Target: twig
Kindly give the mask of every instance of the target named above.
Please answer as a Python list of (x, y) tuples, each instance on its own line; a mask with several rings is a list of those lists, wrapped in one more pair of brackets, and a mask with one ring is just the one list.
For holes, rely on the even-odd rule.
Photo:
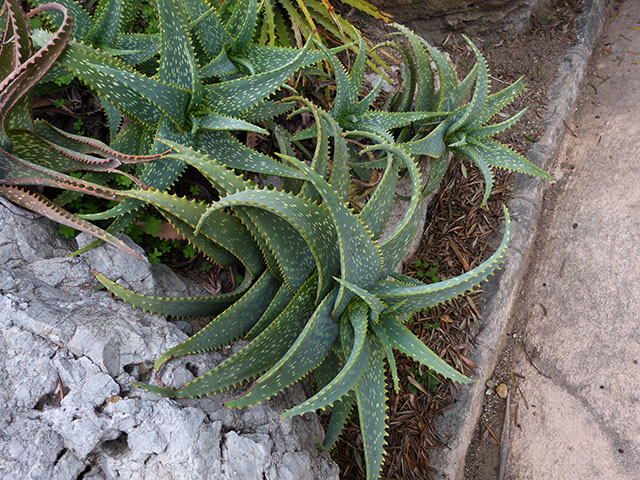
[(542, 372), (534, 363), (526, 349), (526, 348), (523, 344), (523, 350), (527, 359), (537, 372), (544, 377), (552, 381), (551, 377)]
[(483, 421), (482, 423), (483, 425), (493, 438), (499, 446), (502, 444), (490, 427)]
[(578, 136), (569, 126), (565, 120), (563, 120), (563, 122), (566, 128), (570, 133), (572, 135), (577, 138)]
[(64, 392), (64, 385), (60, 375), (59, 372), (56, 371), (58, 380), (59, 388), (59, 393), (61, 403), (62, 401), (63, 400), (65, 395)]
[(500, 450), (500, 462), (498, 480), (504, 480), (506, 469), (506, 465), (509, 449), (510, 420), (510, 409), (511, 393), (509, 390), (507, 394), (503, 427), (501, 435)]

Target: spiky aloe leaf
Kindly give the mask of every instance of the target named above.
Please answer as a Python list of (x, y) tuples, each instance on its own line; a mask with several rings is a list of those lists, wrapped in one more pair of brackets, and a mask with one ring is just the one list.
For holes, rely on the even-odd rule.
[[(242, 297), (213, 319), (207, 326), (185, 341), (163, 353), (154, 364), (154, 369), (159, 370), (169, 359), (213, 350), (236, 340), (245, 334), (263, 314), (268, 307), (278, 289), (278, 283), (270, 273), (264, 272), (261, 276)], [(242, 288), (246, 289), (249, 282), (243, 282)]]
[[(326, 181), (304, 163), (289, 157), (284, 157), (304, 174), (321, 196), (331, 215), (338, 237), (338, 245), (340, 253), (341, 278), (347, 281), (366, 289), (371, 287), (377, 279), (382, 266), (382, 256), (369, 231), (359, 218), (352, 213)], [(339, 317), (353, 295), (346, 291), (345, 287), (341, 285), (336, 300), (333, 313), (334, 317)]]
[(110, 200), (122, 201), (123, 199), (119, 191), (106, 187), (69, 176), (36, 164), (25, 161), (18, 157), (12, 156), (0, 148), (0, 184), (9, 185), (31, 185), (50, 186), (89, 194)]
[[(274, 47), (252, 44), (242, 58), (253, 69), (254, 73), (262, 73), (274, 70), (286, 63), (292, 62), (299, 53), (299, 49), (279, 47)], [(309, 65), (319, 62), (325, 58), (325, 53), (318, 50), (316, 51), (309, 51), (306, 56), (303, 65)], [(344, 49), (339, 47), (338, 51)], [(330, 51), (336, 51), (335, 48)]]
[(205, 104), (214, 111), (234, 116), (247, 110), (269, 96), (278, 88), (304, 63), (305, 57), (310, 46), (310, 40), (293, 60), (271, 71), (211, 85), (204, 87), (205, 93)]
[(469, 124), (469, 128), (474, 128), (479, 127), (489, 121), (494, 115), (500, 111), (507, 105), (512, 102), (515, 98), (521, 94), (525, 86), (523, 78), (521, 76), (518, 80), (508, 87), (489, 96), (480, 114), (473, 122)]
[(107, 52), (120, 58), (129, 65), (138, 65), (148, 60), (158, 54), (161, 44), (160, 34), (122, 34), (117, 37), (116, 50), (112, 51), (107, 50)]
[(119, 298), (135, 307), (150, 313), (179, 318), (190, 317), (214, 316), (226, 309), (230, 305), (244, 295), (251, 282), (244, 282), (234, 291), (230, 293), (204, 297), (161, 297), (142, 294), (126, 288), (116, 283), (98, 272), (95, 278), (112, 293)]
[(465, 133), (470, 142), (474, 139), (482, 139), (490, 137), (508, 129), (516, 123), (524, 114), (529, 109), (526, 106), (525, 108), (505, 121), (499, 123), (487, 125), (480, 127), (466, 129)]
[(460, 295), (486, 279), (496, 268), (505, 254), (511, 233), (510, 218), (507, 209), (504, 207), (505, 217), (505, 232), (501, 244), (493, 255), (479, 266), (461, 275), (448, 280), (422, 286), (395, 285), (388, 283), (380, 283), (371, 291), (391, 306), (403, 302), (403, 305), (397, 308), (396, 315), (410, 314), (422, 309), (434, 306)]
[(492, 166), (511, 170), (526, 174), (540, 177), (546, 180), (553, 180), (553, 177), (518, 153), (506, 146), (488, 138), (477, 140), (468, 146), (475, 154), (484, 159), (488, 164)]
[[(155, 0), (159, 18), (161, 31), (162, 52), (158, 76), (163, 83), (169, 84), (191, 92), (190, 109), (196, 108), (200, 102), (202, 94), (202, 88), (201, 81), (187, 26), (187, 17), (183, 3), (173, 0)], [(182, 122), (175, 122), (182, 127)]]
[(12, 130), (9, 132), (14, 146), (12, 154), (28, 162), (35, 163), (56, 171), (65, 172), (76, 171), (81, 169), (99, 171), (110, 171), (120, 166), (120, 162), (114, 158), (98, 158), (59, 146), (40, 137), (31, 131), (20, 131)]
[(198, 149), (213, 156), (230, 168), (269, 175), (273, 175), (291, 178), (303, 178), (302, 174), (296, 170), (266, 155), (244, 146), (240, 142), (227, 132), (222, 131), (202, 130), (198, 133), (197, 140), (197, 145)]
[(326, 430), (325, 437), (322, 444), (322, 448), (326, 450), (330, 450), (334, 447), (355, 404), (355, 396), (354, 392), (350, 392), (333, 406), (328, 426)]
[(249, 46), (251, 40), (253, 36), (257, 20), (258, 4), (258, 0), (238, 0), (235, 5), (231, 16), (225, 27), (232, 41), (230, 47), (230, 53), (234, 55), (239, 55), (245, 52)]
[[(13, 48), (17, 65), (24, 64), (33, 53), (33, 49), (29, 37), (29, 27), (26, 16), (23, 13), (19, 2), (7, 1), (1, 9), (6, 9), (10, 20), (9, 21), (13, 35)], [(31, 14), (31, 16), (35, 15), (39, 13), (36, 8), (36, 13)], [(49, 8), (44, 10), (50, 10)]]
[[(167, 220), (180, 234), (185, 239), (201, 253), (216, 265), (224, 268), (241, 263), (233, 254), (221, 246), (211, 240), (206, 235), (195, 235), (193, 227), (180, 219), (181, 218), (161, 209), (161, 213)], [(248, 275), (253, 277), (252, 272)]]
[(436, 65), (440, 81), (440, 89), (438, 94), (439, 98), (436, 111), (451, 111), (456, 107), (456, 103), (458, 96), (458, 80), (453, 66), (443, 53), (430, 45), (426, 41), (421, 40), (427, 48), (431, 57), (434, 61)]
[(268, 135), (268, 131), (262, 128), (245, 121), (232, 117), (211, 112), (212, 113), (206, 113), (200, 120), (200, 128), (207, 130), (236, 130), (249, 131), (263, 134), (264, 135)]
[(334, 72), (334, 78), (336, 86), (336, 91), (333, 105), (331, 111), (331, 115), (335, 118), (339, 120), (352, 108), (355, 102), (352, 102), (353, 95), (350, 90), (350, 85), (349, 78), (345, 69), (335, 55), (330, 53), (322, 44), (318, 42), (318, 46), (324, 51), (331, 66)]
[[(258, 211), (251, 211), (252, 219), (265, 237), (275, 253), (276, 249), (283, 252), (277, 255), (289, 275), (285, 274), (288, 278), (296, 278), (305, 272), (310, 273), (303, 253), (310, 250), (313, 256), (313, 266), (317, 267), (319, 279), (318, 300), (328, 292), (331, 276), (336, 274), (339, 267), (337, 263), (337, 240), (329, 212), (326, 207), (311, 202), (303, 197), (275, 190), (248, 189), (225, 197), (208, 209), (209, 213), (220, 209), (231, 208), (235, 210), (239, 207), (268, 212), (272, 215), (257, 217)], [(289, 224), (294, 233), (283, 231), (281, 236), (277, 229), (283, 229), (283, 223), (273, 223), (273, 214)], [(200, 222), (205, 223), (207, 216), (203, 215)], [(295, 240), (303, 240), (302, 246)], [(298, 258), (294, 263), (291, 258)]]
[(284, 412), (283, 417), (290, 417), (326, 408), (335, 404), (338, 400), (342, 399), (352, 391), (361, 379), (369, 362), (371, 345), (367, 335), (367, 322), (368, 318), (366, 306), (362, 304), (347, 312), (354, 331), (353, 347), (343, 367), (320, 391), (304, 402)]
[(333, 152), (331, 174), (329, 179), (329, 183), (343, 201), (347, 201), (349, 195), (351, 183), (351, 178), (349, 164), (351, 154), (341, 128), (337, 122), (325, 112), (321, 112), (321, 117), (327, 124), (328, 132), (333, 138)]
[(322, 362), (338, 335), (340, 325), (332, 319), (331, 313), (337, 293), (335, 290), (325, 297), (315, 311), (294, 343), (278, 362), (265, 373), (239, 398), (226, 402), (226, 407), (240, 407), (249, 406), (264, 401), (302, 378), (311, 370)]
[(223, 51), (223, 47), (231, 42), (231, 40), (220, 19), (215, 7), (210, 6), (205, 0), (183, 0), (191, 20), (189, 26), (190, 30), (194, 31), (196, 37), (202, 46), (209, 58), (215, 58)]
[(479, 118), (486, 104), (489, 86), (488, 73), (486, 62), (483, 56), (474, 44), (464, 35), (465, 40), (472, 50), (477, 60), (477, 74), (476, 83), (473, 95), (469, 104), (462, 108), (452, 115), (451, 122), (452, 122), (448, 130), (452, 132), (471, 124)]
[(384, 132), (408, 125), (421, 120), (432, 119), (440, 119), (448, 115), (448, 112), (384, 112), (372, 111), (364, 114), (353, 119), (352, 125), (354, 129), (371, 129), (377, 132)]
[[(297, 291), (305, 281), (316, 265), (316, 258), (310, 250), (305, 238), (302, 237), (296, 227), (286, 219), (268, 210), (263, 209), (262, 206), (242, 206), (243, 202), (234, 207), (234, 211), (246, 215), (259, 232), (268, 248), (275, 258), (280, 276), (292, 291)], [(291, 262), (291, 258), (296, 258), (296, 262)]]
[(371, 329), (376, 339), (384, 352), (391, 372), (395, 393), (399, 393), (399, 378), (395, 358), (390, 340), (383, 328), (377, 323), (371, 324)]
[(240, 351), (227, 359), (207, 373), (186, 384), (178, 389), (142, 384), (135, 384), (139, 387), (158, 394), (177, 398), (198, 397), (218, 392), (236, 385), (250, 379), (271, 368), (288, 350), (300, 333), (309, 317), (314, 312), (313, 301), (315, 296), (317, 278), (313, 275), (296, 294), (285, 310), (259, 335)]
[(469, 383), (473, 381), (461, 374), (450, 366), (435, 353), (431, 350), (404, 325), (392, 316), (389, 316), (382, 319), (380, 325), (393, 347), (439, 374), (458, 382), (463, 383)]
[(398, 180), (399, 162), (395, 161), (393, 156), (389, 153), (386, 167), (383, 176), (371, 197), (359, 215), (364, 224), (368, 225), (376, 239), (382, 234), (392, 208), (395, 197), (395, 192)]
[(116, 159), (124, 164), (143, 163), (158, 160), (167, 152), (167, 149), (160, 153), (149, 155), (145, 155), (129, 154), (118, 151), (98, 140), (88, 137), (69, 133), (57, 128), (42, 120), (36, 120), (34, 123), (34, 132), (43, 138), (57, 145), (62, 146), (74, 151), (90, 155), (99, 155), (103, 157), (112, 158)]
[[(85, 11), (79, 3), (74, 0), (60, 0), (55, 2), (65, 7), (70, 13), (74, 21), (74, 26), (72, 36), (73, 40), (81, 40), (85, 38), (94, 25), (94, 22), (90, 15)], [(63, 22), (64, 15), (60, 11), (52, 10), (47, 13), (46, 15), (49, 20), (53, 24), (55, 28), (60, 28)], [(42, 6), (50, 2), (46, 0), (30, 0), (30, 4), (37, 6)]]
[[(321, 112), (313, 103), (306, 99), (301, 97), (293, 97), (293, 98), (306, 105), (307, 109), (298, 110), (296, 113), (309, 110), (312, 114), (314, 118), (314, 122), (316, 145), (311, 163), (311, 169), (324, 178), (327, 176), (329, 165), (329, 144), (328, 125), (324, 118), (321, 118)], [(322, 198), (311, 182), (305, 182), (300, 190), (302, 195), (314, 202), (320, 202)]]
[(438, 158), (431, 161), (429, 171), (429, 177), (427, 182), (423, 189), (423, 195), (425, 197), (434, 191), (440, 184), (446, 173), (449, 163), (450, 158), (448, 152), (445, 152)]
[(445, 137), (448, 131), (449, 123), (448, 121), (444, 121), (427, 135), (420, 139), (398, 144), (402, 149), (411, 154), (431, 156), (431, 157), (438, 158), (444, 155), (447, 150), (447, 146), (445, 142)]
[(367, 480), (377, 480), (382, 466), (386, 432), (387, 387), (386, 383), (383, 360), (377, 350), (372, 350), (368, 367), (365, 372), (360, 383), (355, 389), (366, 463)]
[(479, 64), (476, 62), (463, 80), (459, 83), (458, 90), (455, 105), (460, 105), (465, 99), (467, 95), (471, 90), (478, 73)]
[(358, 31), (354, 29), (358, 44), (358, 53), (350, 71), (348, 75), (349, 92), (348, 93), (348, 101), (351, 105), (357, 103), (360, 92), (363, 85), (366, 69), (366, 61), (367, 53), (364, 40)]
[(9, 41), (13, 36), (13, 28), (8, 13), (7, 9), (3, 8), (0, 14), (0, 78), (4, 79), (15, 69), (17, 61), (14, 49), (15, 47), (13, 43)]
[(252, 340), (257, 336), (275, 320), (283, 311), (291, 301), (294, 295), (288, 287), (282, 284), (269, 306), (262, 316), (246, 334), (245, 339)]
[[(146, 164), (142, 170), (140, 177), (141, 182), (146, 186), (162, 190), (170, 188), (183, 171), (186, 163), (172, 156), (166, 156), (156, 161)], [(113, 233), (120, 232), (130, 224), (138, 215), (137, 210), (142, 206), (141, 202), (129, 198), (110, 210), (93, 214), (87, 214), (82, 217), (91, 220), (100, 220), (115, 218), (108, 230)], [(189, 145), (193, 143), (193, 135), (189, 132), (179, 131), (167, 115), (163, 115), (160, 119), (157, 132), (158, 137)], [(156, 139), (150, 151), (153, 155), (167, 150), (165, 144)]]
[(452, 148), (453, 152), (464, 158), (471, 160), (480, 170), (485, 182), (485, 189), (481, 205), (484, 206), (491, 192), (493, 185), (493, 174), (489, 164), (485, 161), (485, 157), (478, 154), (479, 153), (468, 145), (460, 145)]
[(407, 38), (411, 46), (416, 59), (417, 79), (417, 89), (415, 111), (430, 111), (434, 102), (434, 77), (431, 68), (431, 61), (420, 38), (412, 31), (400, 24), (394, 24), (393, 26), (403, 33)]
[[(257, 276), (265, 269), (261, 254), (256, 245), (250, 238), (246, 229), (240, 220), (235, 216), (223, 211), (219, 211), (211, 214), (211, 222), (202, 226), (199, 233), (231, 253), (242, 262), (252, 276)], [(181, 233), (188, 237), (195, 237), (195, 228), (207, 208), (204, 204), (159, 191), (148, 189), (123, 192), (123, 194), (135, 199), (149, 203), (161, 211), (179, 219), (183, 222)]]
[(387, 305), (373, 294), (351, 283), (339, 278), (334, 278), (334, 280), (343, 285), (348, 289), (355, 294), (368, 305), (370, 319), (373, 323), (377, 322), (380, 315)]
[(103, 0), (99, 2), (93, 17), (94, 19), (92, 28), (86, 35), (84, 39), (87, 42), (99, 45), (112, 46), (116, 44), (122, 18), (124, 4), (123, 0)]
[(375, 101), (378, 97), (385, 79), (381, 78), (376, 84), (353, 108), (349, 113), (356, 116), (361, 115), (371, 108)]
[[(190, 99), (187, 91), (140, 74), (130, 69), (127, 65), (113, 57), (90, 47), (71, 41), (59, 59), (59, 64), (113, 104), (138, 120), (150, 126), (157, 126), (163, 112), (168, 115), (177, 125), (184, 125), (186, 109)], [(46, 44), (51, 35), (41, 30), (34, 30), (33, 34), (34, 42), (38, 45)]]
[(207, 63), (200, 68), (200, 74), (203, 79), (208, 79), (212, 77), (222, 77), (231, 74), (236, 73), (237, 69), (236, 65), (228, 57), (226, 49), (222, 48), (220, 52)]
[(419, 226), (421, 214), (421, 175), (416, 163), (411, 156), (398, 146), (389, 144), (378, 144), (367, 148), (363, 151), (374, 150), (382, 150), (393, 154), (399, 158), (407, 169), (411, 182), (411, 196), (404, 217), (391, 234), (380, 242), (380, 247), (384, 261), (381, 273), (381, 278), (383, 278), (395, 269), (405, 256), (417, 234)]
[(15, 203), (64, 225), (86, 232), (100, 239), (113, 245), (128, 254), (142, 260), (139, 254), (127, 245), (121, 240), (107, 232), (59, 207), (38, 193), (33, 192), (29, 192), (18, 187), (2, 185), (0, 185), (0, 194)]
[(282, 103), (270, 100), (266, 100), (252, 107), (237, 117), (246, 121), (254, 123), (272, 119), (276, 117), (290, 112), (294, 106), (293, 104)]

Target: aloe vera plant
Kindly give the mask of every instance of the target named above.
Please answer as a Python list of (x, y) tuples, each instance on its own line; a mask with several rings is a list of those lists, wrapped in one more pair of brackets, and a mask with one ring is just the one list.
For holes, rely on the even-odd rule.
[[(417, 233), (422, 195), (420, 173), (414, 158), (374, 133), (351, 132), (371, 142), (364, 152), (373, 152), (386, 161), (383, 177), (365, 208), (357, 215), (347, 206), (350, 178), (340, 172), (349, 171), (346, 139), (331, 116), (306, 103), (316, 120), (318, 147), (311, 166), (291, 157), (282, 157), (305, 178), (299, 193), (261, 188), (230, 171), (222, 162), (184, 146), (166, 140), (173, 152), (168, 154), (198, 169), (221, 195), (220, 201), (207, 205), (151, 189), (120, 192), (126, 196), (151, 203), (191, 239), (198, 240), (205, 250), (209, 243), (234, 255), (245, 268), (248, 276), (256, 279), (240, 298), (212, 319), (210, 324), (188, 340), (164, 353), (155, 364), (157, 371), (172, 358), (218, 348), (238, 338), (250, 339), (249, 344), (206, 374), (179, 388), (138, 384), (149, 391), (176, 398), (204, 396), (244, 384), (244, 394), (226, 403), (230, 407), (244, 407), (266, 400), (312, 372), (322, 380), (316, 395), (285, 413), (286, 417), (331, 408), (332, 415), (324, 446), (332, 447), (353, 405), (357, 405), (364, 440), (368, 478), (377, 478), (382, 464), (386, 426), (386, 379), (383, 360), (386, 356), (395, 386), (399, 386), (392, 349), (401, 351), (435, 371), (461, 383), (470, 381), (434, 354), (402, 324), (416, 311), (449, 300), (467, 291), (491, 274), (505, 253), (510, 231), (508, 214), (503, 242), (491, 258), (465, 275), (430, 285), (393, 273)], [(112, 292), (131, 303), (151, 312), (183, 316), (205, 311), (194, 300), (158, 298), (133, 293), (100, 275), (99, 280)], [(413, 188), (408, 210), (400, 224), (386, 237), (380, 238), (394, 195), (400, 166), (407, 169)]]
[[(429, 131), (422, 131), (412, 138), (398, 144), (408, 153), (427, 156), (437, 159), (432, 165), (434, 174), (429, 183), (438, 184), (446, 169), (446, 153), (450, 151), (472, 162), (480, 169), (485, 181), (484, 204), (489, 196), (493, 185), (492, 167), (507, 169), (552, 180), (550, 175), (518, 153), (491, 138), (515, 124), (525, 114), (525, 109), (501, 123), (490, 123), (493, 117), (523, 92), (524, 84), (522, 77), (508, 87), (490, 95), (488, 69), (486, 61), (475, 45), (465, 36), (465, 40), (475, 55), (477, 62), (465, 79), (460, 83), (451, 62), (443, 54), (405, 27), (397, 24), (398, 29), (406, 36), (414, 52), (417, 92), (414, 102), (436, 111), (452, 112), (447, 118)], [(430, 60), (435, 62), (440, 82), (440, 91), (434, 92)], [(470, 102), (460, 106), (467, 94), (475, 83)]]

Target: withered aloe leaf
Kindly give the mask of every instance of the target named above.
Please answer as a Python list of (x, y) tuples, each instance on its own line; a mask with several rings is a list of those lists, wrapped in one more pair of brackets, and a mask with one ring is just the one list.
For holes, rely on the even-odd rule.
[[(12, 63), (14, 68), (0, 83), (0, 147), (11, 152), (11, 142), (5, 130), (5, 126), (9, 112), (45, 74), (62, 53), (70, 38), (73, 28), (73, 20), (68, 14), (67, 9), (59, 5), (53, 4), (38, 7), (30, 12), (28, 16), (34, 16), (42, 12), (55, 10), (64, 14), (62, 25), (36, 53), (31, 54), (28, 29), (26, 27), (25, 17), (20, 5), (16, 0), (5, 0), (4, 4), (11, 13), (9, 20), (15, 39), (14, 59)], [(28, 54), (29, 58), (23, 58)]]
[(102, 240), (111, 244), (138, 259), (142, 260), (139, 254), (121, 240), (107, 232), (59, 207), (38, 193), (27, 191), (15, 186), (0, 185), (0, 194), (15, 203), (64, 225), (86, 232)]

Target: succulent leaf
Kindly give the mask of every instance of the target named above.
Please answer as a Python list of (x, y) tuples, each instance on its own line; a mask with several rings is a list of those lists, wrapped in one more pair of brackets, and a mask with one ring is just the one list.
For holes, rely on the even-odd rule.
[(402, 149), (411, 154), (431, 156), (431, 157), (438, 158), (444, 155), (447, 150), (447, 146), (445, 142), (445, 136), (447, 133), (449, 124), (447, 120), (440, 124), (426, 136), (420, 139), (398, 144)]
[(518, 153), (514, 151), (510, 148), (500, 143), (487, 138), (478, 141), (469, 146), (477, 155), (483, 157), (488, 164), (492, 166), (512, 170), (534, 176), (540, 177), (546, 180), (553, 180), (553, 177)]
[(294, 295), (288, 287), (283, 284), (280, 287), (269, 306), (262, 316), (246, 334), (245, 339), (252, 340), (257, 336), (274, 320), (278, 317), (291, 301)]
[(332, 406), (351, 392), (355, 387), (362, 377), (369, 362), (371, 347), (370, 341), (367, 337), (368, 316), (366, 307), (361, 304), (358, 308), (352, 309), (348, 315), (354, 331), (353, 346), (348, 358), (339, 373), (317, 393), (307, 400), (283, 413), (283, 417), (290, 417), (326, 408)]
[(484, 156), (478, 154), (477, 149), (472, 148), (470, 145), (460, 145), (451, 149), (460, 156), (471, 160), (480, 170), (485, 182), (485, 189), (481, 205), (484, 206), (491, 192), (493, 185), (493, 174), (491, 169)]
[(421, 175), (416, 163), (411, 156), (406, 153), (403, 149), (396, 145), (388, 144), (379, 144), (368, 147), (365, 151), (370, 150), (383, 150), (393, 154), (399, 158), (407, 169), (411, 182), (411, 196), (404, 217), (391, 234), (385, 238), (380, 243), (380, 247), (384, 261), (381, 273), (381, 278), (383, 278), (395, 269), (405, 256), (417, 234), (421, 215)]
[(301, 379), (311, 370), (322, 362), (338, 335), (340, 325), (332, 319), (331, 313), (337, 293), (335, 290), (325, 297), (315, 311), (294, 343), (275, 365), (265, 373), (239, 398), (226, 402), (228, 407), (243, 407), (253, 405), (269, 398)]
[(240, 114), (258, 103), (270, 95), (278, 88), (299, 68), (304, 64), (305, 58), (310, 45), (310, 40), (293, 60), (271, 71), (249, 76), (226, 82), (217, 83), (204, 87), (205, 95), (205, 104), (214, 111), (234, 116)]
[(139, 387), (168, 396), (179, 398), (203, 396), (229, 388), (250, 379), (272, 367), (287, 351), (301, 332), (307, 320), (314, 310), (313, 301), (317, 287), (317, 278), (313, 275), (296, 294), (285, 310), (261, 333), (244, 348), (224, 361), (215, 368), (178, 389), (166, 388), (140, 384)]
[(387, 389), (383, 361), (377, 350), (372, 350), (368, 367), (365, 372), (360, 383), (355, 389), (366, 463), (367, 480), (378, 480), (382, 465), (386, 431), (387, 407)]
[[(231, 253), (242, 262), (252, 276), (256, 277), (264, 270), (264, 263), (255, 242), (251, 239), (245, 227), (237, 217), (226, 212), (218, 211), (210, 215), (211, 222), (201, 226), (200, 234)], [(131, 198), (151, 204), (163, 213), (167, 213), (183, 222), (179, 231), (188, 238), (196, 237), (194, 232), (197, 224), (206, 210), (207, 205), (156, 190), (148, 189), (122, 192)]]
[[(234, 291), (230, 293), (207, 297), (160, 297), (141, 294), (126, 288), (98, 273), (95, 278), (112, 293), (119, 298), (135, 307), (150, 313), (176, 317), (176, 318), (191, 317), (214, 316), (224, 310), (231, 304), (242, 297), (249, 287), (248, 282), (244, 283)], [(168, 351), (173, 351), (175, 348)]]
[(227, 132), (223, 131), (202, 130), (198, 133), (197, 140), (197, 145), (198, 149), (215, 157), (226, 166), (230, 168), (269, 175), (274, 175), (291, 178), (303, 178), (302, 174), (296, 170), (266, 155), (244, 146), (240, 142)]
[(387, 316), (382, 319), (380, 325), (385, 334), (393, 347), (439, 374), (458, 382), (463, 383), (468, 383), (472, 381), (447, 364), (446, 362), (430, 349), (404, 325), (392, 316)]
[(489, 96), (479, 116), (467, 126), (471, 128), (479, 127), (487, 122), (495, 115), (522, 93), (525, 86), (523, 78), (521, 76), (517, 81), (504, 89)]
[[(232, 342), (244, 335), (265, 312), (278, 289), (278, 283), (269, 272), (264, 272), (258, 280), (247, 290), (250, 280), (244, 282), (238, 289), (239, 293), (232, 292), (237, 300), (218, 315), (205, 327), (185, 341), (163, 353), (154, 364), (154, 368), (159, 371), (169, 359), (213, 350)], [(228, 306), (229, 302), (221, 302), (207, 313), (207, 302), (214, 303), (206, 298), (200, 301), (203, 303), (200, 315), (192, 316), (203, 316), (214, 315), (220, 311), (220, 307)], [(178, 304), (176, 310), (181, 312)]]
[[(295, 159), (288, 157), (284, 157), (304, 174), (322, 197), (325, 204), (329, 210), (337, 232), (340, 255), (341, 278), (359, 286), (363, 288), (370, 288), (378, 278), (382, 264), (382, 256), (370, 233), (360, 219), (354, 215), (340, 199), (337, 194), (325, 180), (305, 164)], [(341, 284), (334, 308), (333, 315), (339, 317), (353, 295), (345, 291), (345, 287)]]
[[(252, 219), (273, 248), (286, 248), (279, 256), (284, 268), (292, 272), (300, 269), (307, 274), (303, 282), (310, 273), (306, 264), (304, 252), (310, 250), (314, 260), (313, 266), (317, 267), (319, 279), (318, 300), (328, 292), (331, 277), (338, 272), (337, 238), (329, 212), (326, 207), (311, 202), (303, 197), (275, 190), (249, 189), (224, 197), (208, 211), (214, 211), (231, 207), (234, 211), (237, 207), (250, 208)], [(274, 215), (286, 222), (293, 231), (277, 231), (285, 226), (281, 222), (273, 223)], [(256, 217), (257, 210), (271, 212), (267, 216)], [(295, 291), (300, 287), (296, 282), (293, 286)], [(297, 239), (303, 240), (302, 245), (295, 241)], [(290, 258), (297, 258), (296, 262), (291, 262)], [(292, 273), (291, 278), (299, 276)]]
[(350, 392), (333, 406), (328, 426), (326, 430), (325, 437), (322, 444), (322, 448), (326, 450), (330, 450), (334, 447), (355, 404), (355, 392)]
[(422, 309), (434, 306), (460, 295), (487, 278), (494, 270), (505, 255), (511, 232), (510, 219), (508, 212), (504, 207), (505, 217), (505, 232), (501, 244), (493, 255), (479, 266), (459, 276), (444, 281), (422, 286), (397, 286), (387, 283), (380, 283), (371, 291), (391, 306), (401, 302), (405, 303), (396, 310), (396, 315), (410, 314)]
[(399, 393), (399, 378), (395, 358), (389, 338), (380, 324), (376, 323), (371, 324), (371, 329), (374, 334), (377, 341), (384, 351), (389, 367), (391, 373), (394, 386), (394, 390), (396, 394)]
[(399, 162), (394, 160), (394, 156), (389, 153), (387, 156), (387, 164), (382, 177), (378, 185), (368, 201), (358, 216), (371, 230), (376, 241), (383, 232), (391, 211), (395, 197), (396, 186), (398, 182)]

